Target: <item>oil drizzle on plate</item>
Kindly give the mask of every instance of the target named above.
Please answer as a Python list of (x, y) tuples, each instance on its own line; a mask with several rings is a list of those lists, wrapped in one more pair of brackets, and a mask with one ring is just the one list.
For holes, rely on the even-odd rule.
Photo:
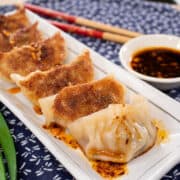
[(164, 143), (168, 141), (169, 137), (169, 133), (165, 127), (162, 121), (156, 120), (157, 119), (153, 120), (153, 123), (154, 125), (157, 129), (157, 135), (156, 144)]
[(56, 124), (51, 124), (51, 125), (47, 127), (48, 126), (42, 126), (46, 129), (55, 137), (60, 140), (61, 140), (69, 146), (75, 149), (76, 149), (80, 146), (79, 145), (75, 139), (68, 133), (66, 132), (65, 128), (62, 127)]
[(16, 94), (22, 91), (21, 90), (19, 87), (14, 87), (6, 90), (8, 91), (8, 92), (12, 94)]
[(95, 170), (104, 178), (109, 180), (112, 179), (116, 178), (125, 174), (129, 171), (127, 171), (127, 166), (126, 164), (116, 163), (103, 161), (95, 160), (96, 161), (91, 161), (92, 166), (94, 170)]
[(42, 115), (42, 112), (40, 107), (35, 105), (33, 108), (35, 112), (39, 115)]

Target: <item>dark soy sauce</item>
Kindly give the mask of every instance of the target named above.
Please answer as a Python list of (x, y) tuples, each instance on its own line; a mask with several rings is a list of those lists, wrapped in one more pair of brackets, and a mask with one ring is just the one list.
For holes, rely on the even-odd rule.
[(136, 71), (142, 74), (154, 77), (161, 78), (171, 78), (180, 77), (180, 50), (177, 50), (164, 47), (150, 47), (152, 48), (147, 48), (139, 50), (140, 51), (135, 52), (130, 63), (131, 67)]

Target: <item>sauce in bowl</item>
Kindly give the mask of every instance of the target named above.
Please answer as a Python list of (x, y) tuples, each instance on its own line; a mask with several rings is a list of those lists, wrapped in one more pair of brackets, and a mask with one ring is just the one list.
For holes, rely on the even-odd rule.
[(180, 51), (174, 49), (163, 47), (150, 47), (152, 48), (148, 48), (142, 49), (134, 53), (133, 57), (132, 55), (132, 60), (130, 63), (132, 69), (142, 74), (149, 76), (160, 78), (171, 78), (180, 77)]

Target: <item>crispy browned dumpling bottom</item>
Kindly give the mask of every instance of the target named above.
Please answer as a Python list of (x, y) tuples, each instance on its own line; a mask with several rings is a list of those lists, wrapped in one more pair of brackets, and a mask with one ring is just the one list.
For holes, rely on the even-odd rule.
[(38, 99), (41, 98), (49, 96), (57, 93), (63, 88), (70, 85), (73, 85), (81, 83), (86, 83), (93, 80), (94, 75), (93, 68), (93, 67), (88, 50), (81, 55), (76, 58), (72, 63), (65, 65), (55, 67), (47, 71), (42, 72), (42, 71), (33, 72), (23, 79), (21, 80), (17, 80), (22, 78), (24, 77), (17, 77), (19, 76), (15, 74), (12, 74), (12, 78), (16, 81), (17, 85), (21, 88), (22, 92), (35, 104), (38, 105)]
[(32, 45), (27, 45), (20, 47), (13, 48), (12, 50), (6, 53), (0, 53), (0, 76), (6, 79), (11, 81), (10, 76), (11, 73), (16, 73), (25, 76), (30, 73), (37, 70), (41, 70), (44, 71), (49, 69), (57, 65), (61, 65), (64, 60), (66, 56), (65, 44), (64, 40), (58, 32), (57, 34), (56, 34), (52, 37), (41, 42), (30, 44)]
[(31, 43), (41, 41), (42, 39), (41, 33), (38, 31), (37, 27), (38, 23), (35, 23), (31, 25), (30, 26), (19, 29), (16, 31), (10, 34), (3, 34), (5, 33), (0, 34), (0, 52), (6, 52), (10, 51), (13, 47), (19, 47), (23, 45), (30, 45)]
[(14, 14), (6, 16), (4, 15), (0, 15), (0, 33), (6, 33), (8, 36), (8, 34), (13, 32), (17, 30), (18, 29), (26, 27), (30, 25), (30, 23), (25, 13), (25, 9), (23, 8), (22, 8), (18, 10)]
[(89, 83), (67, 87), (61, 90), (56, 96), (55, 101), (54, 99), (53, 110), (55, 119), (59, 119), (60, 118), (64, 120), (71, 121), (90, 114), (97, 111), (107, 107), (109, 104), (124, 103), (124, 87), (112, 77), (110, 76), (100, 80)]

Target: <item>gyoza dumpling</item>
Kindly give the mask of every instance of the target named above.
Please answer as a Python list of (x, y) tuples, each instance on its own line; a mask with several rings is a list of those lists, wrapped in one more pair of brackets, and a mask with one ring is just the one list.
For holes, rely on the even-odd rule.
[(0, 33), (0, 52), (6, 52), (10, 50), (11, 48), (11, 46), (9, 42), (9, 37), (5, 36), (5, 35)]
[(57, 65), (61, 65), (64, 60), (66, 56), (65, 44), (64, 40), (59, 33), (57, 33), (52, 37), (47, 39), (41, 42), (33, 43), (30, 45), (25, 45), (20, 47), (16, 47), (11, 50), (11, 51), (4, 53), (0, 53), (0, 77), (1, 77), (10, 81), (11, 81), (10, 76), (10, 74), (15, 73), (25, 76), (30, 73), (37, 70), (41, 70), (44, 71), (49, 69)]
[(79, 119), (69, 125), (68, 128), (70, 132), (80, 145), (89, 159), (108, 161), (114, 162), (125, 163), (129, 161), (139, 155), (151, 148), (154, 144), (156, 139), (156, 128), (153, 124), (151, 115), (148, 106), (147, 101), (140, 97), (136, 97), (132, 104), (120, 105), (122, 104), (112, 104), (104, 109)]
[(12, 46), (16, 46), (19, 47), (19, 46), (31, 44), (31, 43), (40, 41), (41, 39), (42, 41), (42, 36), (41, 32), (37, 29), (38, 24), (37, 22), (29, 26), (19, 29), (10, 35), (9, 40), (9, 41)]
[(38, 42), (38, 41), (42, 40), (41, 34), (38, 30), (37, 27), (38, 23), (34, 23), (34, 24), (27, 27), (26, 27), (19, 29), (11, 34), (10, 35), (0, 34), (0, 52), (5, 52), (9, 51), (14, 47), (18, 47), (23, 45), (27, 45), (34, 42)]
[(14, 13), (10, 15), (0, 15), (0, 33), (6, 33), (4, 34), (8, 35), (13, 32), (17, 30), (18, 29), (23, 28), (30, 25), (30, 23), (27, 17), (26, 18), (25, 9), (23, 8), (21, 8)]
[(49, 96), (57, 93), (63, 88), (70, 85), (73, 85), (81, 83), (86, 83), (93, 80), (94, 75), (92, 62), (91, 61), (90, 56), (88, 50), (81, 55), (76, 58), (72, 63), (65, 65), (55, 67), (47, 71), (36, 71), (29, 74), (28, 76), (24, 77), (17, 74), (11, 74), (11, 77), (21, 89), (24, 94), (36, 105), (39, 105), (38, 99), (41, 98)]
[(103, 79), (97, 81), (63, 88), (57, 95), (50, 97), (40, 99), (39, 101), (42, 111), (46, 118), (46, 125), (50, 125), (51, 123), (55, 123), (65, 127), (70, 123), (79, 118), (100, 110), (107, 107), (109, 104), (116, 103), (124, 103), (125, 91), (124, 86), (114, 79), (114, 78), (110, 76)]

